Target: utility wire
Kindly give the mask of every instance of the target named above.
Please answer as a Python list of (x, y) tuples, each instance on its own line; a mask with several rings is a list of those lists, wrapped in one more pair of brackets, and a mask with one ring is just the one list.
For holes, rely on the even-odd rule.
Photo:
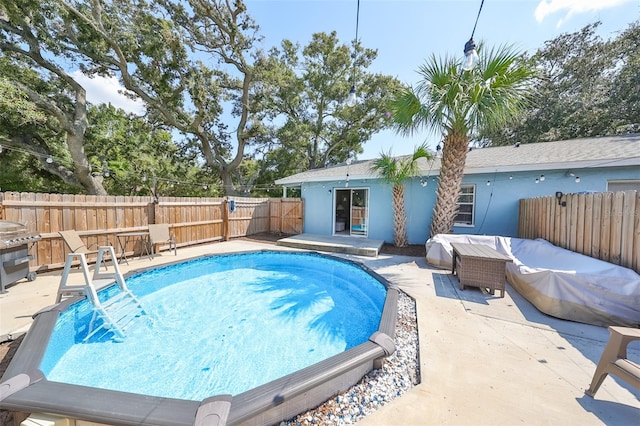
[(470, 38), (472, 39), (475, 32), (479, 17), (484, 3), (484, 0), (482, 0), (481, 3), (477, 16), (475, 22), (472, 33)]

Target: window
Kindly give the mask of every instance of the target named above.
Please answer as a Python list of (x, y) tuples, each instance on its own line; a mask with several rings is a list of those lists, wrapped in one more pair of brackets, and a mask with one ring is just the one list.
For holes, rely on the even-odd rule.
[(474, 226), (474, 215), (475, 193), (475, 185), (462, 185), (458, 199), (458, 212), (453, 225), (462, 226)]
[(611, 180), (607, 182), (607, 191), (611, 191), (613, 192), (617, 191), (636, 190), (640, 190), (640, 180)]

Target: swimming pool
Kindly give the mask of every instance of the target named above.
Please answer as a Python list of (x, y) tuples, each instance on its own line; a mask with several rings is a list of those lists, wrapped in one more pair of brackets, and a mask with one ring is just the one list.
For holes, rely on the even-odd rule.
[[(265, 374), (259, 369), (249, 374), (261, 379), (244, 387), (212, 388), (205, 386), (202, 391), (193, 392), (193, 384), (199, 380), (208, 384), (216, 381), (209, 374), (216, 361), (198, 358), (197, 369), (205, 376), (194, 378), (182, 371), (167, 381), (153, 382), (150, 389), (120, 387), (130, 374), (134, 383), (142, 382), (145, 376), (169, 376), (170, 371), (154, 371), (153, 354), (157, 353), (157, 347), (141, 358), (149, 358), (143, 368), (131, 368), (111, 384), (94, 386), (81, 378), (89, 374), (77, 374), (75, 379), (68, 380), (57, 372), (62, 354), (66, 354), (79, 337), (73, 323), (82, 322), (83, 300), (68, 301), (36, 316), (34, 323), (4, 376), (5, 384), (12, 379), (11, 391), (0, 404), (5, 409), (33, 412), (48, 412), (70, 417), (112, 424), (195, 424), (201, 419), (215, 417), (228, 424), (270, 424), (285, 420), (316, 405), (352, 385), (395, 349), (392, 340), (396, 316), (397, 290), (364, 266), (337, 258), (313, 253), (256, 252), (243, 254), (210, 256), (127, 276), (127, 284), (150, 312), (147, 320), (157, 333), (177, 319), (154, 310), (148, 303), (160, 292), (173, 292), (176, 305), (185, 305), (179, 298), (187, 287), (166, 286), (172, 273), (180, 276), (183, 285), (199, 288), (191, 281), (206, 274), (216, 284), (210, 287), (224, 288), (227, 294), (214, 295), (212, 301), (234, 293), (247, 300), (259, 293), (272, 293), (269, 305), (275, 305), (275, 316), (288, 317), (315, 309), (306, 323), (306, 331), (288, 341), (277, 340), (277, 330), (266, 331), (267, 339), (258, 336), (246, 344), (259, 346), (259, 352), (267, 352), (277, 367), (292, 363), (292, 369)], [(214, 354), (218, 360), (228, 357), (235, 348), (221, 343), (225, 339), (233, 343), (236, 339), (228, 327), (242, 329), (242, 322), (236, 319), (227, 323), (227, 329), (208, 339), (212, 332), (203, 323), (207, 317), (198, 317), (192, 308), (184, 313), (206, 331), (203, 341), (212, 340), (216, 342), (213, 349), (185, 338), (183, 346), (195, 353)], [(363, 300), (379, 318), (372, 326), (366, 324), (368, 317), (344, 301), (351, 293), (354, 298)], [(322, 339), (331, 341), (329, 353), (305, 341), (304, 336), (313, 334), (309, 323), (315, 323), (321, 330)], [(317, 355), (301, 365), (296, 364), (291, 348)], [(317, 318), (336, 317), (345, 327), (337, 333)], [(230, 274), (252, 283), (247, 290), (228, 283)], [(103, 339), (83, 346), (126, 346), (128, 338), (122, 344)], [(86, 359), (69, 363), (71, 371), (91, 362)], [(352, 282), (364, 282), (370, 289), (350, 288)], [(336, 284), (328, 290), (319, 288), (317, 282), (331, 283)], [(103, 365), (96, 354), (87, 358), (97, 365)], [(229, 301), (222, 298), (221, 304), (233, 311)], [(176, 361), (167, 361), (172, 370), (178, 370)], [(267, 311), (258, 314), (266, 326)], [(295, 292), (303, 294), (301, 300), (290, 297)], [(293, 276), (291, 265), (301, 265)], [(276, 276), (279, 287), (266, 276)], [(189, 393), (173, 392), (178, 388), (188, 389)], [(114, 368), (103, 367), (112, 377)], [(138, 353), (144, 349), (124, 348)], [(245, 355), (247, 360), (254, 360), (254, 355)], [(251, 310), (257, 310), (257, 305), (250, 305)], [(208, 292), (203, 286), (199, 292)]]

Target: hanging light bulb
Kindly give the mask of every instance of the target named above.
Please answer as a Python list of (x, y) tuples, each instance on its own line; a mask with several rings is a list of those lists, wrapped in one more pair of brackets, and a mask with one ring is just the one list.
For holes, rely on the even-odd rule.
[(539, 179), (537, 177), (535, 180), (535, 184), (538, 184), (539, 183)]
[(473, 37), (484, 2), (484, 0), (482, 0), (480, 6), (469, 41), (465, 45), (464, 49), (464, 53), (465, 57), (463, 61), (462, 68), (463, 70), (468, 71), (472, 70), (479, 62), (479, 57), (476, 49), (476, 45), (473, 39)]
[(580, 183), (580, 177), (578, 176), (576, 176), (575, 181), (576, 183)]
[(356, 49), (358, 45), (358, 34), (359, 18), (359, 14), (360, 0), (358, 0), (357, 5), (356, 25), (355, 32), (354, 47), (354, 51), (352, 55), (353, 63), (352, 84), (348, 96), (346, 100), (346, 105), (349, 107), (354, 107), (358, 102), (355, 85), (355, 67), (356, 53)]
[(479, 57), (476, 49), (476, 45), (472, 37), (465, 45), (464, 52), (465, 58), (462, 67), (464, 71), (469, 71), (476, 67), (479, 61)]
[(110, 176), (110, 172), (106, 160), (103, 160), (102, 167), (102, 173), (104, 177), (108, 177)]
[(422, 187), (426, 187), (428, 183), (428, 181), (424, 179), (422, 179), (420, 183)]
[(486, 184), (488, 186), (492, 185), (490, 184), (492, 183), (488, 180)]
[(540, 179), (539, 177), (540, 181), (544, 181), (545, 179), (545, 178), (544, 174), (541, 174)]
[(147, 177), (146, 174), (143, 174), (142, 179), (143, 182), (146, 182), (147, 181)]
[(52, 156), (50, 155), (46, 158), (45, 162), (46, 160), (46, 163), (50, 164), (54, 163), (52, 162), (54, 161)]
[(350, 107), (354, 107), (357, 103), (357, 97), (356, 92), (355, 85), (352, 85), (348, 96), (346, 101), (346, 105)]

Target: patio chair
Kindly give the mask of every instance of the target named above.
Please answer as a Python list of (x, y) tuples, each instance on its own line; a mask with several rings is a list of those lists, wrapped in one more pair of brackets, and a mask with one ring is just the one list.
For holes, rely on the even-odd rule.
[[(59, 234), (62, 238), (71, 253), (82, 253), (86, 255), (89, 254), (98, 254), (98, 244), (93, 244), (89, 246), (86, 245), (75, 230), (68, 230), (66, 231), (59, 231)], [(103, 265), (107, 269), (106, 261)], [(93, 250), (92, 247), (97, 247)]]
[(169, 251), (174, 250), (174, 254), (177, 255), (177, 249), (175, 235), (170, 233), (168, 224), (151, 224), (148, 226), (149, 232), (150, 243), (152, 248), (152, 254), (156, 254), (156, 245), (165, 244), (169, 243)]
[(628, 359), (627, 358), (627, 347), (630, 342), (636, 340), (640, 340), (640, 329), (617, 326), (611, 326), (608, 328), (611, 335), (597, 366), (590, 387), (584, 392), (589, 396), (593, 397), (608, 374), (612, 374), (625, 381), (635, 388), (640, 390), (640, 365)]

